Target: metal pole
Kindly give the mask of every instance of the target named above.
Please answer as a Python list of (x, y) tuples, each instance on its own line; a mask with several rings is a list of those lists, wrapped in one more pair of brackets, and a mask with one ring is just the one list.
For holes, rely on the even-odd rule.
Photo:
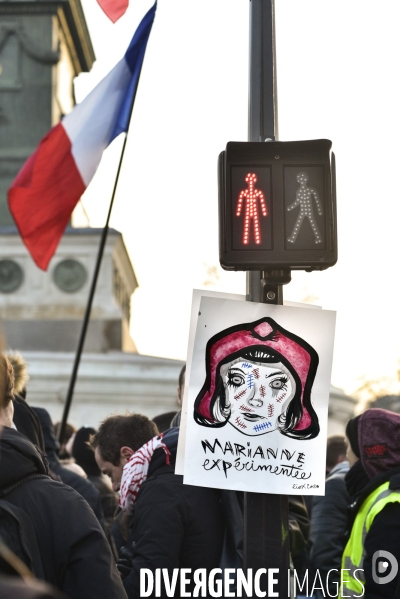
[(248, 133), (249, 141), (264, 141), (278, 139), (278, 120), (277, 97), (276, 66), (275, 27), (274, 23), (275, 17), (274, 0), (250, 0), (250, 57), (249, 106), (249, 129)]
[[(278, 119), (277, 94), (275, 27), (274, 23), (275, 17), (274, 0), (250, 0), (250, 50), (249, 73), (249, 108), (248, 141), (265, 141), (278, 139)], [(261, 302), (261, 272), (257, 271), (247, 272), (247, 300)]]
[[(249, 141), (258, 141), (265, 142), (278, 139), (277, 113), (276, 64), (274, 15), (274, 0), (250, 0), (250, 73), (249, 96)], [(288, 496), (256, 493), (244, 493), (244, 569), (251, 568), (255, 571), (262, 568), (270, 569), (275, 568), (280, 572), (276, 577), (279, 583), (273, 589), (280, 598), (288, 597), (289, 544), (288, 531)], [(246, 296), (248, 301), (263, 302), (273, 304), (283, 304), (282, 284), (290, 281), (290, 272), (283, 271), (263, 272), (247, 272), (247, 285)], [(267, 591), (267, 577), (261, 577), (263, 591)]]
[(108, 233), (111, 214), (116, 192), (125, 150), (127, 138), (127, 134), (125, 134), (123, 145), (110, 203), (106, 222), (102, 232), (94, 271), (82, 325), (76, 353), (65, 404), (60, 428), (58, 434), (58, 440), (62, 439), (67, 421), (72, 400), (80, 362), (90, 318), (91, 310), (101, 264)]

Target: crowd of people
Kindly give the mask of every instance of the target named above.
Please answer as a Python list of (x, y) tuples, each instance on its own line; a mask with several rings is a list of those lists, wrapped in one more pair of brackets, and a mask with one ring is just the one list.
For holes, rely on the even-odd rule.
[[(152, 420), (141, 414), (111, 415), (96, 428), (67, 426), (60, 443), (57, 438), (59, 423), (54, 426), (47, 410), (30, 406), (26, 391), (26, 374), (21, 357), (0, 354), (0, 599), (135, 599), (141, 596), (141, 570), (172, 573), (177, 569), (204, 570), (208, 572), (221, 566), (241, 567), (243, 543), (243, 498), (241, 493), (183, 484), (183, 477), (174, 473), (181, 412), (163, 415)], [(328, 438), (325, 496), (289, 497), (289, 537), (291, 558), (297, 582), (307, 577), (313, 584), (298, 590), (297, 596), (324, 597), (363, 597), (376, 599), (400, 597), (400, 585), (397, 567), (400, 557), (400, 415), (382, 409), (370, 409), (349, 421), (344, 435)], [(234, 537), (235, 560), (226, 563), (228, 524), (226, 513), (229, 504), (230, 543)], [(182, 400), (185, 374), (184, 367), (179, 377), (178, 402)], [(180, 587), (176, 587), (168, 596), (180, 596)], [(185, 589), (189, 594), (194, 585), (191, 580)]]

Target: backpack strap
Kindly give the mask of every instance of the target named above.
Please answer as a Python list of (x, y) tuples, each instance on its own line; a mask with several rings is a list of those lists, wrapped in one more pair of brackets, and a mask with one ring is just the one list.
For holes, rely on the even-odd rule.
[(9, 486), (0, 490), (0, 498), (4, 497), (10, 493), (15, 489), (19, 487), (27, 482), (32, 480), (43, 479), (50, 479), (50, 477), (46, 475), (42, 474), (33, 474), (25, 477), (21, 479), (12, 485)]

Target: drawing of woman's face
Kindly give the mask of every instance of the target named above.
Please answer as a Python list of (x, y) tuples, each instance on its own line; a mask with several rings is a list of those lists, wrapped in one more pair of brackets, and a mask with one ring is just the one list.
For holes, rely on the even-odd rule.
[(221, 374), (225, 389), (226, 399), (231, 411), (229, 422), (232, 426), (244, 434), (253, 436), (265, 434), (276, 429), (278, 424), (278, 418), (285, 409), (295, 393), (295, 381), (288, 369), (280, 362), (264, 364), (247, 361), (239, 358), (221, 367)]

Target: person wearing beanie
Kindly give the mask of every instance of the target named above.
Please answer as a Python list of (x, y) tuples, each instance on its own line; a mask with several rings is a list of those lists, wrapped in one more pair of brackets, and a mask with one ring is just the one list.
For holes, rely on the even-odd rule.
[(350, 420), (346, 427), (347, 453), (350, 469), (345, 478), (346, 487), (352, 502), (350, 506), (349, 535), (342, 557), (343, 583), (340, 590), (340, 598), (362, 596), (366, 599), (379, 599), (400, 597), (400, 580), (397, 567), (400, 562), (400, 415), (383, 409), (373, 408)]

